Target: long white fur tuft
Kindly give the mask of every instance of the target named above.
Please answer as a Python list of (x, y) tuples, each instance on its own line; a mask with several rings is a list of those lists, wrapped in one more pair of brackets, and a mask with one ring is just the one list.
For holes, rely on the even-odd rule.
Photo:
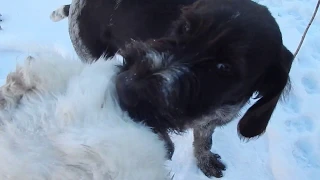
[(64, 13), (64, 11), (65, 5), (64, 5), (60, 7), (55, 10), (50, 14), (50, 18), (53, 22), (57, 22), (62, 20), (67, 17), (68, 17), (68, 15)]
[(1, 87), (0, 96), (2, 106), (0, 110), (0, 179), (11, 179), (38, 180), (49, 179), (56, 180), (60, 179), (67, 180), (81, 179), (86, 180), (164, 180), (168, 179), (169, 171), (165, 168), (166, 154), (163, 142), (147, 127), (142, 124), (135, 123), (119, 108), (114, 87), (113, 77), (117, 72), (115, 65), (119, 64), (118, 60), (114, 59), (106, 61), (101, 59), (91, 64), (85, 64), (80, 61), (66, 58), (56, 53), (44, 54), (27, 58), (16, 70), (9, 75), (6, 83)]

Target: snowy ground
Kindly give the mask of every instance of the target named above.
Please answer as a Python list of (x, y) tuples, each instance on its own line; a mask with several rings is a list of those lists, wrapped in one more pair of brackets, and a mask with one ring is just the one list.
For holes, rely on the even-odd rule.
[[(266, 133), (258, 139), (247, 143), (239, 140), (236, 131), (237, 120), (223, 128), (216, 131), (213, 136), (213, 146), (212, 151), (219, 153), (228, 167), (222, 179), (229, 180), (317, 180), (320, 176), (320, 90), (320, 66), (320, 12), (319, 12), (293, 65), (291, 73), (293, 88), (288, 100), (277, 107)], [(28, 54), (39, 50), (39, 47), (48, 47), (55, 48), (70, 55), (75, 56), (73, 48), (68, 35), (67, 24), (66, 20), (56, 23), (51, 22), (49, 18), (51, 11), (64, 4), (72, 2), (69, 0), (56, 0), (52, 1), (32, 0), (16, 2), (5, 0), (0, 0), (0, 12), (3, 20), (0, 24), (3, 29), (0, 33), (0, 83), (2, 84), (7, 75), (15, 66), (16, 62), (21, 60)], [(294, 53), (302, 34), (312, 15), (317, 0), (255, 0), (268, 6), (280, 25), (286, 46)], [(172, 162), (168, 162), (168, 166), (175, 174), (175, 180), (208, 180), (196, 167), (192, 152), (192, 135), (191, 131), (183, 136), (172, 136), (177, 148)]]

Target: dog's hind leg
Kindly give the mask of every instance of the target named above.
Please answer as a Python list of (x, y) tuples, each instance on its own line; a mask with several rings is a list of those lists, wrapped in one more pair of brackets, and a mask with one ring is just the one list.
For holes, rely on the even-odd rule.
[(57, 22), (69, 16), (70, 4), (66, 5), (64, 5), (57, 9), (51, 13), (50, 18), (53, 22)]
[(208, 124), (195, 127), (193, 132), (194, 136), (194, 140), (193, 144), (194, 148), (194, 154), (197, 161), (197, 165), (206, 176), (211, 177), (213, 176), (219, 178), (223, 176), (222, 171), (226, 169), (225, 165), (220, 161), (220, 156), (211, 152), (212, 140), (212, 135), (216, 126), (217, 125), (213, 122), (209, 122)]

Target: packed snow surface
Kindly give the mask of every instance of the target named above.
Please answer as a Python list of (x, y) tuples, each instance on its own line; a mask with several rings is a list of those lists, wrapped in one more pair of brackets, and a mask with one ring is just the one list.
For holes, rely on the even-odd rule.
[[(278, 105), (265, 134), (258, 139), (247, 142), (241, 141), (237, 135), (236, 128), (237, 120), (222, 128), (216, 130), (213, 136), (213, 142), (212, 151), (219, 153), (226, 164), (227, 168), (222, 179), (228, 180), (320, 180), (320, 68), (320, 13), (318, 13), (294, 62), (291, 70), (292, 90), (287, 100)], [(0, 31), (0, 81), (2, 85), (8, 73), (14, 70), (16, 63), (23, 60), (27, 55), (47, 49), (55, 49), (68, 56), (76, 57), (68, 34), (67, 19), (56, 23), (52, 22), (49, 17), (51, 12), (64, 4), (70, 3), (72, 0), (57, 0), (51, 1), (33, 0), (14, 2), (16, 1), (0, 0), (0, 12), (2, 21), (0, 25), (4, 29)], [(302, 35), (311, 17), (318, 0), (255, 0), (268, 7), (279, 24), (282, 32), (285, 45), (293, 52), (296, 50)], [(173, 135), (173, 140), (176, 145), (176, 150), (172, 160), (168, 162), (168, 167), (175, 175), (173, 180), (209, 180), (197, 167), (192, 152), (192, 129), (182, 136)]]

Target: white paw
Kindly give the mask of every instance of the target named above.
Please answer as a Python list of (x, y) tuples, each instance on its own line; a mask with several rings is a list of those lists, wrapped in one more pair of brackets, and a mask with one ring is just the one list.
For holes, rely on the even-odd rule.
[[(24, 71), (21, 67), (17, 67), (15, 72), (12, 72), (7, 75), (6, 82), (0, 89), (0, 108), (11, 107), (15, 107), (19, 102), (25, 93), (33, 88), (32, 86), (24, 76)], [(29, 56), (26, 59), (26, 61), (27, 65), (31, 65), (31, 64), (34, 59), (33, 57)]]
[(6, 84), (3, 85), (0, 90), (0, 108), (11, 107), (15, 107), (19, 102), (19, 101), (26, 92), (32, 88), (26, 85), (22, 74), (21, 71), (18, 70), (15, 72), (10, 73), (7, 77)]
[(66, 18), (66, 17), (63, 12), (63, 10), (64, 6), (61, 7), (57, 9), (51, 13), (50, 18), (53, 22), (57, 22), (65, 18)]

